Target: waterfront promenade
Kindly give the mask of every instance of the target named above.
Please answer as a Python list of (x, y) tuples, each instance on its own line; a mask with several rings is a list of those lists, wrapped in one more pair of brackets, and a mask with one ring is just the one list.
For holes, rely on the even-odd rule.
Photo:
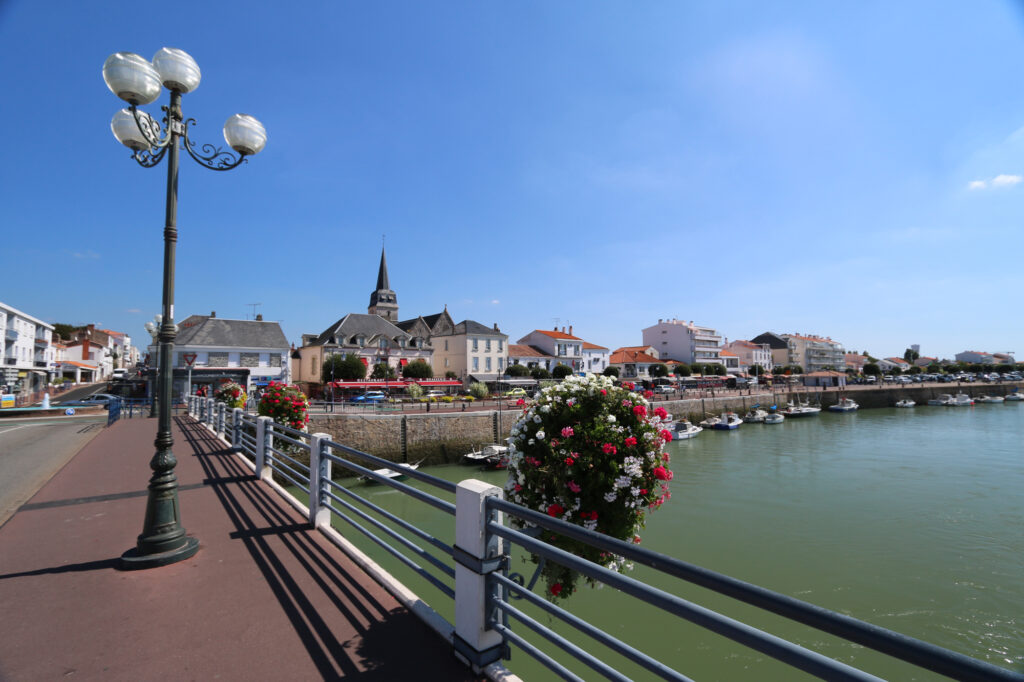
[(156, 425), (153, 419), (121, 420), (92, 440), (26, 504), (0, 528), (0, 658), (0, 680), (165, 680), (249, 679), (472, 680), (477, 678), (452, 657), (451, 647), (306, 523), (305, 519), (259, 481), (205, 429), (186, 416), (176, 416), (173, 427), (183, 526), (202, 543), (197, 556), (173, 565), (142, 571), (118, 571), (117, 558), (133, 545), (142, 528)]

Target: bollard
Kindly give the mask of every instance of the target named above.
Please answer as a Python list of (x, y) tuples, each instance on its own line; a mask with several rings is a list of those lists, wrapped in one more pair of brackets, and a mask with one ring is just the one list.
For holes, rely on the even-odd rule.
[(331, 527), (331, 518), (329, 504), (329, 499), (326, 494), (328, 483), (331, 479), (331, 462), (328, 458), (330, 434), (324, 433), (314, 433), (310, 439), (310, 446), (309, 515), (309, 522), (314, 528)]
[(241, 430), (243, 410), (237, 407), (232, 409), (232, 419), (231, 440), (232, 448), (236, 450), (241, 449)]
[(255, 471), (257, 478), (268, 480), (272, 477), (272, 472), (271, 461), (272, 453), (270, 449), (272, 445), (273, 433), (273, 421), (270, 417), (262, 416), (257, 419), (257, 431), (255, 459)]

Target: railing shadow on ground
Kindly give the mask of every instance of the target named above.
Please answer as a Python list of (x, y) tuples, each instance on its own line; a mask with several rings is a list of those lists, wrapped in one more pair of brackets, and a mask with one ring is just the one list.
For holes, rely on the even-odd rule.
[[(352, 576), (350, 571), (333, 557), (326, 546), (311, 537), (318, 532), (307, 523), (296, 522), (294, 509), (266, 488), (224, 443), (200, 424), (179, 416), (176, 421), (203, 468), (207, 484), (212, 487), (235, 529), (230, 536), (242, 542), (291, 623), (311, 660), (325, 678), (360, 674), (360, 679), (395, 679), (421, 671), (415, 662), (394, 656), (396, 643), (416, 632), (422, 632), (422, 622), (401, 607), (388, 608)], [(322, 614), (325, 601), (355, 630), (359, 643), (354, 648), (350, 641), (340, 641)], [(301, 575), (294, 575), (287, 564), (298, 565)]]

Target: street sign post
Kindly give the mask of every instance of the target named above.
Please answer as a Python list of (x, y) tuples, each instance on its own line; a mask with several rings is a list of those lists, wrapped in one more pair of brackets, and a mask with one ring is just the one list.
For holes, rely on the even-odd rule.
[(183, 358), (188, 368), (188, 383), (186, 391), (186, 395), (191, 396), (192, 394), (192, 383), (191, 379), (192, 375), (192, 367), (197, 355), (196, 353), (184, 353)]

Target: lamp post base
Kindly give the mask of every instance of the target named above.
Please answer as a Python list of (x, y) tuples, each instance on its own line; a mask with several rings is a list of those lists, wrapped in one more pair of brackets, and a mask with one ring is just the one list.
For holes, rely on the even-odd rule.
[(175, 563), (190, 558), (196, 554), (199, 548), (199, 542), (197, 538), (187, 537), (181, 547), (163, 552), (148, 554), (141, 554), (136, 546), (121, 555), (119, 569), (124, 570), (136, 570), (159, 567)]

